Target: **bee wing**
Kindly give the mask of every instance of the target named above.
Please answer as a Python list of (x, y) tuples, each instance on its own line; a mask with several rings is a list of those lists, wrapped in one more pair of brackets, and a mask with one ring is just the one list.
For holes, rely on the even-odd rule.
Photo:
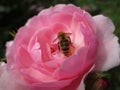
[(71, 35), (73, 33), (66, 33), (67, 35)]

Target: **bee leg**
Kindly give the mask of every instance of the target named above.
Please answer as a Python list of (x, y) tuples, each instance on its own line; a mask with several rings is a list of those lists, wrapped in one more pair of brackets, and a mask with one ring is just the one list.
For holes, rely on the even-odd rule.
[(70, 50), (71, 54), (73, 54), (75, 50), (75, 48), (71, 43)]
[(59, 51), (60, 51), (59, 41), (58, 43), (58, 47)]

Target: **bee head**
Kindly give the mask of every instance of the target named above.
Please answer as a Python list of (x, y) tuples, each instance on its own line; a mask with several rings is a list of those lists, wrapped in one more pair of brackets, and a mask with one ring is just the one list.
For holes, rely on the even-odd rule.
[(65, 37), (65, 33), (63, 32), (59, 32), (58, 34), (58, 38), (62, 38), (61, 39)]

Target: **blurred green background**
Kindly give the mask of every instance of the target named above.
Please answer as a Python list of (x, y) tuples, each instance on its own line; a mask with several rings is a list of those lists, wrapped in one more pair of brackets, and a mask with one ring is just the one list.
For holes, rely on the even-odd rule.
[[(24, 25), (25, 23), (28, 19), (29, 18), (35, 15), (40, 11), (45, 8), (47, 8), (51, 6), (53, 6), (59, 3), (63, 3), (66, 4), (71, 3), (81, 7), (82, 8), (91, 13), (91, 15), (103, 14), (111, 18), (114, 23), (116, 27), (116, 31), (114, 32), (120, 39), (120, 0), (0, 0), (0, 58), (4, 58), (5, 56), (5, 45), (6, 41), (12, 40), (14, 38), (8, 33), (12, 31), (17, 32), (18, 28)], [(112, 83), (109, 89), (110, 90), (120, 90), (120, 66), (115, 68), (114, 68), (108, 72), (110, 76), (110, 82)]]

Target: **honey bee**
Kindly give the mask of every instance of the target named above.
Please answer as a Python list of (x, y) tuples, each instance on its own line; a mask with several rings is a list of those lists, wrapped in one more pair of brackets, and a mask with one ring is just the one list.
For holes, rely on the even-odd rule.
[(72, 33), (59, 32), (57, 37), (58, 41), (58, 47), (59, 51), (61, 51), (64, 55), (68, 57), (68, 56), (72, 55), (73, 51), (73, 48), (71, 40), (69, 35)]

